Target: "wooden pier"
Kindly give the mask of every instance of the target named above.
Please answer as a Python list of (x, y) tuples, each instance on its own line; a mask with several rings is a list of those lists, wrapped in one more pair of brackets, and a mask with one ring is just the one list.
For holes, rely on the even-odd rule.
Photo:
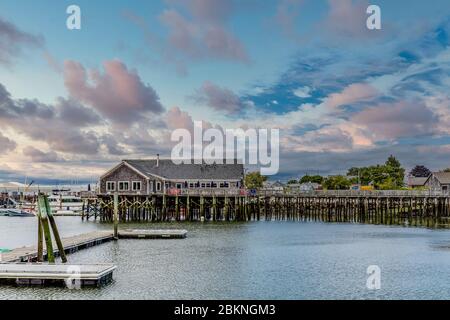
[[(373, 221), (395, 221), (399, 219), (425, 219), (432, 218), (437, 219), (450, 217), (450, 195), (438, 192), (422, 191), (328, 191), (301, 193), (257, 193), (250, 195), (243, 195), (242, 191), (235, 193), (229, 193), (209, 191), (200, 191), (194, 194), (191, 189), (189, 193), (163, 194), (145, 196), (129, 195), (119, 195), (118, 210), (119, 221), (126, 222), (215, 221), (305, 220), (344, 221), (366, 222)], [(82, 219), (99, 219), (105, 222), (113, 222), (114, 203), (113, 196), (103, 194), (85, 201)]]
[(64, 285), (68, 286), (71, 284), (74, 286), (79, 285), (80, 287), (89, 286), (100, 286), (105, 285), (112, 281), (113, 272), (117, 267), (111, 264), (77, 265), (63, 264), (46, 264), (40, 263), (36, 264), (20, 263), (9, 263), (7, 264), (0, 264), (0, 284), (33, 285), (47, 286), (50, 285)]

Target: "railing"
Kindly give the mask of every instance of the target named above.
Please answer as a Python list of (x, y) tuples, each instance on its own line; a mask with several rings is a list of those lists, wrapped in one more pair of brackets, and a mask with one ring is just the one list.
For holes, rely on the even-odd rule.
[[(150, 195), (188, 196), (215, 196), (219, 197), (248, 196), (277, 196), (281, 197), (286, 196), (309, 197), (443, 197), (445, 196), (450, 197), (450, 192), (435, 190), (378, 190), (368, 191), (346, 190), (331, 190), (309, 191), (297, 191), (253, 190), (234, 188), (209, 188), (187, 189), (180, 189), (172, 188), (162, 192), (151, 193)], [(120, 193), (120, 195), (127, 196), (140, 196), (145, 194), (128, 192), (130, 193)], [(113, 195), (109, 193), (105, 195)]]
[(378, 190), (368, 191), (346, 190), (329, 190), (307, 191), (274, 191), (262, 190), (258, 192), (258, 195), (273, 196), (292, 195), (290, 196), (321, 197), (391, 197), (427, 197), (450, 196), (449, 192), (437, 190)]

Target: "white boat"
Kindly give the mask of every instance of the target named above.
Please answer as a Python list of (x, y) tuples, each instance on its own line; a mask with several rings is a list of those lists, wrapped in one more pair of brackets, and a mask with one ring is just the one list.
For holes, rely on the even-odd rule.
[(79, 197), (71, 195), (64, 195), (58, 194), (60, 195), (53, 195), (49, 196), (49, 203), (53, 214), (57, 216), (76, 216), (81, 214), (83, 203), (82, 199)]

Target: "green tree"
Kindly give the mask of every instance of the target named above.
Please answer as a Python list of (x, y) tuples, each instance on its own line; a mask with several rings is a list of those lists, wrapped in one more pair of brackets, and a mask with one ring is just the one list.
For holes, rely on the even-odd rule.
[(263, 183), (268, 180), (266, 176), (262, 176), (258, 170), (257, 172), (253, 172), (249, 173), (245, 176), (245, 184), (246, 188), (251, 189), (258, 189), (263, 187)]
[(401, 164), (395, 157), (391, 155), (388, 159), (385, 164), (389, 177), (393, 178), (394, 182), (394, 185), (398, 188), (404, 187), (405, 170), (406, 169), (402, 168)]
[(346, 174), (353, 177), (349, 180), (353, 183), (361, 183), (362, 185), (366, 185), (373, 184), (375, 188), (380, 189), (389, 187), (393, 190), (403, 187), (404, 183), (405, 170), (402, 167), (399, 161), (395, 157), (391, 155), (387, 160), (384, 165), (377, 165), (366, 167), (357, 168), (357, 167), (350, 168)]
[(291, 180), (290, 180), (286, 183), (289, 185), (296, 184), (299, 182), (297, 180), (293, 179)]
[(323, 183), (323, 186), (328, 190), (347, 190), (350, 188), (351, 184), (350, 180), (345, 177), (346, 176), (339, 175), (337, 176), (331, 176), (325, 179)]
[(300, 179), (300, 183), (315, 183), (322, 184), (324, 179), (322, 176), (318, 175), (311, 176), (309, 175), (305, 175)]

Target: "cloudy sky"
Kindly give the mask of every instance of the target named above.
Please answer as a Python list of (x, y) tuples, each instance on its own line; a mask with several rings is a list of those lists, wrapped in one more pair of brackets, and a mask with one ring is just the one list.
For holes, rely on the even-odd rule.
[[(0, 0), (0, 180), (22, 180), (27, 177), (44, 181), (95, 180), (104, 170), (123, 158), (140, 158), (171, 155), (170, 133), (177, 128), (192, 128), (194, 120), (203, 120), (207, 127), (232, 128), (279, 128), (281, 132), (281, 178), (297, 177), (307, 173), (331, 174), (345, 172), (349, 167), (383, 162), (392, 153), (408, 168), (421, 163), (434, 170), (450, 167), (450, 2), (446, 0), (417, 0), (375, 1), (382, 11), (382, 30), (369, 31), (366, 27), (368, 1), (364, 0), (194, 0), (126, 1)], [(66, 7), (76, 3), (82, 11), (82, 30), (66, 29)]]

